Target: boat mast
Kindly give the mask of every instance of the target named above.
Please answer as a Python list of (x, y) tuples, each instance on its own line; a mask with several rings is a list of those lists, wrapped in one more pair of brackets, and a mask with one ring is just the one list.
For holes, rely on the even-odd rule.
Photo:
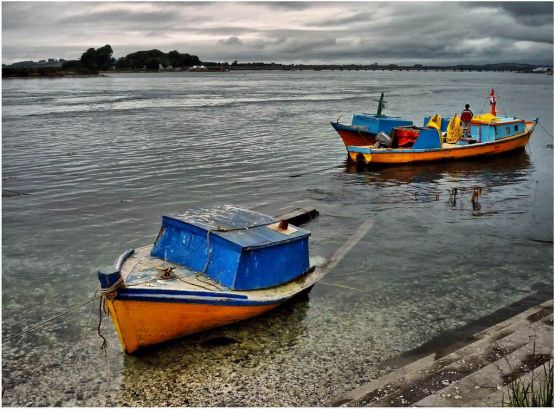
[(384, 95), (384, 94), (382, 91), (378, 105), (378, 107), (377, 111), (376, 116), (382, 116), (382, 107)]
[(491, 115), (496, 116), (496, 103), (494, 90), (492, 87), (490, 94), (490, 111)]

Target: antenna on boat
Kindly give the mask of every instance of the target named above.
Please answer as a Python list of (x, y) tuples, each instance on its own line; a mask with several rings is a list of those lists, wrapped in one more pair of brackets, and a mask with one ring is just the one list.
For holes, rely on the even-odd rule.
[(382, 109), (385, 108), (386, 105), (386, 101), (384, 101), (384, 93), (382, 92), (380, 97), (379, 100), (375, 99), (374, 100), (374, 101), (378, 101), (378, 106), (376, 116), (381, 117), (379, 116), (383, 116), (382, 113)]
[(496, 116), (496, 102), (494, 89), (492, 88), (490, 92), (490, 111), (491, 115)]

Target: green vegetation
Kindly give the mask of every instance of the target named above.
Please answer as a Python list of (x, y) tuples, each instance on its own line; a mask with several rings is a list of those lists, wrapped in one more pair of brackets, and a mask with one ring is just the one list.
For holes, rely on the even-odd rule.
[(179, 68), (190, 67), (194, 65), (200, 65), (201, 62), (198, 56), (180, 53), (176, 50), (165, 53), (156, 49), (151, 50), (140, 51), (132, 53), (118, 59), (115, 64), (116, 69), (121, 70), (140, 70), (144, 69), (149, 70), (158, 70), (161, 65), (164, 68), (172, 67), (173, 69)]
[(161, 70), (182, 71), (196, 65), (204, 65), (208, 71), (275, 70), (295, 71), (310, 70), (318, 71), (325, 70), (357, 70), (422, 71), (504, 71), (534, 72), (535, 65), (506, 63), (502, 64), (470, 65), (440, 66), (425, 66), (418, 64), (407, 66), (392, 64), (381, 65), (376, 62), (370, 65), (360, 64), (291, 64), (255, 62), (239, 62), (235, 60), (230, 64), (226, 62), (202, 62), (198, 56), (180, 52), (176, 50), (165, 53), (157, 49), (133, 52), (117, 59), (112, 58), (113, 48), (108, 44), (97, 49), (90, 48), (83, 53), (79, 60), (64, 61), (61, 67), (53, 65), (59, 63), (53, 59), (38, 61), (22, 61), (7, 67), (3, 65), (2, 77), (54, 77), (72, 75), (96, 75), (101, 71), (113, 70), (122, 71), (157, 71)]
[(25, 67), (21, 68), (3, 67), (2, 70), (2, 77), (5, 78), (11, 77), (20, 78), (45, 77), (62, 77), (70, 75), (92, 75), (89, 71), (78, 68), (79, 69), (52, 67)]
[(525, 382), (519, 379), (513, 380), (509, 385), (509, 396), (507, 402), (503, 402), (505, 406), (518, 407), (553, 407), (553, 363), (551, 362), (542, 365), (543, 371), (542, 376), (543, 380), (534, 382), (534, 378), (532, 378), (530, 382)]
[(106, 46), (97, 49), (89, 48), (86, 52), (81, 55), (80, 61), (82, 66), (91, 70), (107, 70), (115, 61), (112, 57), (113, 51), (111, 45), (104, 45)]
[(19, 67), (16, 65), (2, 68), (2, 75), (4, 78), (9, 77), (55, 77), (71, 75), (97, 75), (100, 71), (104, 71), (112, 69), (125, 70), (152, 70), (157, 71), (161, 66), (165, 69), (171, 67), (174, 69), (181, 69), (202, 64), (198, 56), (185, 53), (181, 53), (176, 50), (166, 53), (156, 49), (131, 53), (116, 60), (112, 57), (113, 51), (111, 45), (106, 45), (97, 49), (90, 48), (82, 54), (79, 60), (75, 60), (65, 61), (61, 67)]

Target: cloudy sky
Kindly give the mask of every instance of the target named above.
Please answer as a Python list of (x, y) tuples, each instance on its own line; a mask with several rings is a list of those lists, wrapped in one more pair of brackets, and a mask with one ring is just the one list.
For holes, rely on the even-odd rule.
[(166, 52), (175, 49), (197, 55), (204, 61), (256, 61), (294, 63), (359, 63), (440, 64), (517, 62), (539, 64), (553, 64), (553, 2), (32, 2), (3, 2), (2, 7), (2, 63), (49, 58), (77, 59), (88, 48), (111, 44), (116, 58), (134, 51), (156, 48)]

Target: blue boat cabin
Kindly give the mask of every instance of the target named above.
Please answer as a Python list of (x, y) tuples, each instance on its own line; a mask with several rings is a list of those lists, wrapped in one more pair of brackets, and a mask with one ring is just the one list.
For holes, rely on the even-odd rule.
[(309, 271), (308, 242), (310, 232), (290, 225), (284, 227), (273, 217), (237, 207), (225, 205), (198, 209), (192, 209), (163, 216), (161, 229), (152, 249), (151, 256), (182, 265), (196, 272), (204, 274), (224, 286), (234, 290), (252, 290), (272, 287), (291, 281)]
[(471, 124), (471, 137), (480, 142), (491, 142), (508, 137), (523, 133), (525, 130), (525, 122), (522, 120), (511, 118), (499, 118), (496, 122), (489, 124)]
[(376, 134), (380, 132), (384, 132), (388, 134), (392, 131), (393, 128), (403, 126), (412, 126), (414, 122), (400, 119), (400, 117), (388, 116), (379, 116), (371, 114), (354, 114), (352, 120), (352, 127), (362, 127), (367, 129), (368, 131)]

